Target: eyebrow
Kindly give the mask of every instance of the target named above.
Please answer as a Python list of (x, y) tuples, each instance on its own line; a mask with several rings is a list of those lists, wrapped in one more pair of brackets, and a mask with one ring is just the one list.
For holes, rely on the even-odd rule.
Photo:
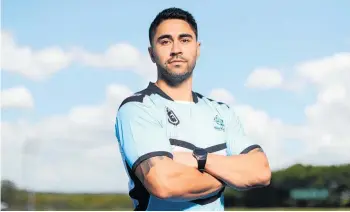
[[(166, 38), (169, 39), (173, 40), (172, 36), (168, 34), (164, 34), (164, 35), (159, 36), (157, 40), (158, 41), (159, 41)], [(187, 33), (182, 33), (184, 34), (180, 34), (179, 37), (181, 38), (188, 37), (193, 38), (193, 37), (192, 35)]]
[(192, 38), (194, 37), (190, 34), (184, 33), (185, 34), (180, 34), (180, 36), (178, 37), (182, 38), (187, 37)]
[(157, 39), (157, 41), (159, 41), (166, 38), (169, 39), (173, 40), (171, 35), (167, 34), (166, 34), (159, 36)]

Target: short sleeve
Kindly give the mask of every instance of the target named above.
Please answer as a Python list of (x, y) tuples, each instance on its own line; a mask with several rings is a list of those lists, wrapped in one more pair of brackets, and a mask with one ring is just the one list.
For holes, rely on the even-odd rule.
[(156, 110), (148, 106), (144, 106), (142, 103), (136, 102), (129, 102), (120, 108), (117, 115), (115, 127), (117, 139), (120, 145), (121, 151), (129, 167), (134, 171), (141, 162), (155, 156), (166, 156), (170, 158), (173, 158), (169, 141), (166, 136), (166, 133), (157, 115)]
[(226, 143), (227, 147), (227, 154), (230, 155), (235, 155), (248, 153), (250, 151), (256, 148), (262, 148), (250, 138), (247, 136), (240, 120), (236, 113), (232, 110), (234, 109), (229, 109), (229, 119), (227, 127), (227, 139)]

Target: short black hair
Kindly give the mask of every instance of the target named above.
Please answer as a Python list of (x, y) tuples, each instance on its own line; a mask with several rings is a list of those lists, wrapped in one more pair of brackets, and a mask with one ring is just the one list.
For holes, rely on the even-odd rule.
[(196, 21), (192, 14), (182, 9), (174, 7), (170, 8), (165, 9), (159, 13), (158, 14), (155, 18), (151, 24), (149, 28), (149, 40), (151, 45), (152, 45), (152, 41), (158, 26), (164, 21), (170, 19), (179, 19), (185, 21), (190, 25), (196, 36), (196, 39), (198, 39), (198, 29)]

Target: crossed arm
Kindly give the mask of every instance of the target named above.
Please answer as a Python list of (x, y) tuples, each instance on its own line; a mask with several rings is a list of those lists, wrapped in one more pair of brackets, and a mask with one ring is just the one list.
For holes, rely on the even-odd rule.
[[(173, 158), (170, 158), (171, 147), (166, 141), (168, 138), (162, 133), (156, 132), (163, 132), (163, 127), (155, 117), (150, 114), (157, 113), (148, 108), (150, 107), (137, 103), (128, 103), (121, 108), (118, 113), (116, 125), (116, 134), (121, 147), (128, 163), (128, 166), (132, 167), (135, 174), (142, 183), (149, 193), (159, 198), (174, 201), (189, 201), (211, 196), (219, 191), (225, 186), (245, 188), (260, 185), (265, 185), (269, 184), (271, 174), (265, 154), (256, 150), (241, 155), (231, 154), (233, 156), (223, 156), (212, 154), (208, 155), (207, 162), (204, 174), (197, 170), (197, 162), (194, 158), (191, 153), (172, 153)], [(230, 141), (228, 147), (229, 150), (238, 150), (249, 145), (244, 140), (245, 138), (240, 131), (240, 126), (232, 122), (229, 132), (230, 138), (227, 139), (237, 141), (234, 146)], [(143, 157), (156, 152), (169, 156), (153, 156), (143, 161), (135, 167), (136, 161)], [(151, 144), (146, 142), (154, 142)]]
[[(229, 156), (225, 156), (214, 154), (208, 154), (207, 161), (205, 168), (205, 171), (209, 174), (225, 183), (226, 186), (234, 188), (247, 189), (254, 187), (265, 186), (269, 185), (271, 177), (271, 172), (267, 158), (261, 148), (256, 148), (245, 154), (235, 155)], [(184, 152), (178, 152), (174, 153), (174, 157), (180, 162), (190, 164), (193, 166), (197, 167), (196, 161), (190, 153)]]
[(194, 167), (192, 167), (176, 162), (170, 158), (165, 156), (155, 156), (144, 161), (137, 167), (135, 172), (137, 177), (138, 177), (148, 191), (157, 197), (163, 199), (167, 199), (173, 201), (189, 201), (211, 195), (221, 189), (223, 185), (219, 180), (207, 173), (201, 173)]
[(228, 187), (243, 188), (247, 188), (255, 186), (265, 186), (270, 183), (271, 173), (265, 154), (258, 147), (247, 154), (228, 156), (223, 156), (209, 153), (204, 173), (197, 171), (197, 163), (191, 153), (185, 152), (175, 152), (173, 160), (164, 156), (159, 156), (148, 159), (142, 162), (136, 169), (136, 174), (148, 191), (159, 198), (174, 201), (188, 201), (209, 196), (218, 191), (224, 186), (222, 183), (223, 181)]

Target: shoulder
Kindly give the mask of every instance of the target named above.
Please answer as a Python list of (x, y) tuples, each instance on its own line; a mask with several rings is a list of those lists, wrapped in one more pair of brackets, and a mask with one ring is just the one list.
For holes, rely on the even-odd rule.
[(146, 118), (150, 116), (155, 116), (158, 114), (156, 113), (157, 109), (156, 106), (150, 97), (152, 93), (150, 90), (146, 89), (139, 91), (125, 98), (119, 106), (117, 113), (117, 118), (120, 119), (133, 119), (137, 117), (141, 117)]
[(229, 110), (230, 108), (230, 107), (227, 103), (218, 101), (216, 100), (203, 95), (197, 92), (194, 93), (198, 96), (196, 97), (198, 97), (199, 101), (203, 101), (206, 104), (212, 106), (216, 108), (222, 108), (224, 110)]
[(129, 107), (136, 104), (146, 104), (145, 98), (147, 98), (151, 94), (149, 90), (148, 89), (144, 89), (144, 90), (139, 91), (125, 98), (120, 105), (118, 110), (121, 110), (119, 109)]
[(234, 118), (235, 114), (233, 107), (228, 104), (225, 102), (219, 101), (208, 97), (196, 92), (196, 94), (199, 100), (197, 101), (202, 101), (202, 105), (203, 104), (211, 108), (212, 109), (228, 122), (232, 120)]
[[(118, 111), (119, 114), (122, 111), (136, 110), (145, 109), (150, 110), (148, 109), (153, 109), (157, 106), (156, 105), (153, 100), (154, 100), (154, 95), (151, 94), (156, 94), (148, 87), (131, 95), (127, 97), (123, 100), (119, 106)], [(153, 96), (152, 98), (150, 97)]]

